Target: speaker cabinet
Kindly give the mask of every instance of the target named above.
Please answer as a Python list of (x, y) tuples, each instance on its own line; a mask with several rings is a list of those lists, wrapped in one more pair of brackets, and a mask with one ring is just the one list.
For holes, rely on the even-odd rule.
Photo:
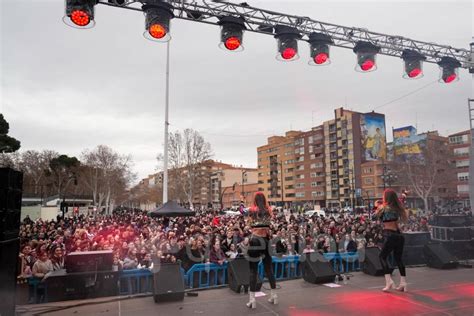
[(431, 237), (429, 232), (406, 232), (408, 233), (403, 233), (405, 247), (408, 246), (423, 246), (427, 244), (431, 241)]
[(403, 252), (402, 259), (404, 264), (408, 266), (413, 265), (423, 265), (427, 263), (426, 260), (424, 253), (424, 245), (419, 245), (421, 246), (405, 246), (403, 250)]
[(15, 299), (16, 277), (18, 275), (17, 266), (17, 259), (19, 251), (19, 238), (4, 241), (0, 241), (0, 299), (0, 315), (15, 315)]
[[(384, 273), (381, 262), (379, 257), (380, 253), (380, 249), (375, 247), (371, 248), (366, 248), (365, 251), (365, 256), (363, 264), (363, 272), (367, 274), (375, 276), (379, 276), (384, 275)], [(390, 265), (390, 274), (392, 273), (394, 269)]]
[(180, 264), (162, 264), (159, 269), (154, 275), (153, 295), (155, 303), (175, 301), (182, 301), (184, 298), (184, 280), (180, 270)]
[(424, 247), (424, 252), (427, 262), (427, 266), (438, 269), (450, 269), (457, 268), (458, 263), (455, 257), (451, 255), (445, 247), (441, 244), (429, 244)]
[(103, 251), (74, 252), (67, 255), (66, 258), (65, 265), (68, 273), (82, 272), (107, 271), (112, 270), (113, 258), (113, 250), (105, 250)]
[[(246, 258), (238, 258), (228, 262), (228, 268), (227, 268), (229, 288), (233, 291), (237, 293), (241, 293), (243, 287), (244, 292), (248, 292), (249, 286), (250, 272), (250, 268), (249, 263)], [(257, 277), (257, 291), (261, 291), (260, 290), (262, 286), (262, 281), (260, 277)]]
[(304, 257), (302, 264), (303, 266), (303, 279), (307, 282), (315, 284), (318, 283), (322, 283), (331, 282), (335, 280), (336, 274), (334, 271), (331, 263), (320, 256), (313, 258), (308, 255)]
[(88, 272), (74, 273), (68, 273), (64, 270), (59, 270), (51, 273), (45, 280), (47, 289), (47, 301), (50, 302), (82, 299), (112, 296), (118, 295), (118, 291), (119, 273), (111, 271)]

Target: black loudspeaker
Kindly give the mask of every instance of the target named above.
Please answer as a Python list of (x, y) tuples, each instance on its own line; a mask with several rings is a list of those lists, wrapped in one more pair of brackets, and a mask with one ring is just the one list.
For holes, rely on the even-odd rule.
[(403, 233), (404, 241), (405, 239), (404, 245), (407, 246), (423, 246), (427, 244), (431, 241), (431, 236), (429, 232), (409, 232), (407, 233)]
[(111, 271), (88, 272), (74, 273), (68, 273), (64, 270), (50, 272), (45, 281), (47, 289), (47, 301), (50, 302), (82, 299), (112, 296), (118, 295), (118, 291), (119, 273)]
[(113, 258), (113, 250), (106, 250), (102, 251), (75, 252), (66, 255), (65, 266), (68, 273), (81, 272), (108, 271), (112, 270)]
[(435, 226), (446, 227), (462, 227), (471, 226), (471, 219), (469, 216), (465, 215), (436, 215), (434, 219)]
[(20, 220), (21, 212), (22, 190), (23, 175), (21, 172), (8, 168), (0, 168), (0, 240), (8, 240), (17, 238), (19, 233)]
[[(379, 276), (384, 275), (384, 273), (381, 262), (379, 257), (380, 253), (380, 249), (375, 247), (371, 248), (366, 248), (365, 251), (365, 256), (363, 264), (363, 272), (367, 274), (375, 276)], [(390, 275), (393, 271), (393, 267), (390, 267)]]
[(333, 282), (336, 276), (331, 263), (322, 257), (318, 256), (312, 259), (310, 256), (305, 256), (303, 263), (303, 279), (307, 282), (315, 284), (316, 283), (320, 283)]
[(16, 238), (8, 240), (0, 241), (0, 299), (0, 315), (15, 315), (15, 299), (16, 277), (18, 275), (17, 266), (17, 259), (19, 251), (19, 238)]
[(424, 254), (426, 258), (428, 266), (433, 268), (442, 269), (452, 269), (457, 267), (458, 263), (455, 257), (451, 255), (445, 247), (441, 244), (429, 244), (424, 247)]
[(423, 265), (427, 263), (424, 253), (424, 245), (421, 245), (417, 246), (405, 246), (403, 250), (403, 254), (402, 259), (404, 264), (408, 266), (413, 265)]
[[(249, 286), (249, 280), (250, 270), (249, 263), (246, 258), (238, 258), (231, 261), (229, 261), (227, 270), (228, 274), (228, 280), (229, 288), (233, 291), (237, 293), (241, 293), (243, 287), (244, 292), (248, 292)], [(259, 276), (257, 279), (257, 291), (261, 291), (260, 290), (262, 286), (262, 281)]]
[(184, 298), (184, 280), (180, 270), (180, 265), (176, 263), (177, 264), (162, 264), (157, 272), (154, 272), (154, 278), (153, 295), (155, 303), (163, 302), (178, 301), (182, 301)]

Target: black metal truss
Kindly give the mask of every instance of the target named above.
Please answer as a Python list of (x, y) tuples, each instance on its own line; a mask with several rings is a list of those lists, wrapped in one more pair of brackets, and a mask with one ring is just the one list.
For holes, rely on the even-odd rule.
[[(174, 13), (176, 18), (217, 25), (219, 16), (234, 16), (244, 18), (247, 31), (265, 34), (273, 34), (275, 25), (284, 25), (297, 28), (306, 40), (311, 32), (316, 32), (326, 34), (334, 40), (333, 46), (353, 49), (358, 40), (372, 43), (380, 47), (380, 54), (401, 58), (402, 52), (407, 49), (416, 51), (426, 57), (426, 62), (437, 63), (444, 57), (451, 57), (457, 59), (461, 64), (461, 68), (474, 68), (474, 61), (470, 60), (471, 54), (470, 50), (409, 39), (402, 36), (385, 34), (373, 32), (363, 28), (349, 27), (317, 21), (307, 17), (298, 16), (275, 12), (257, 8), (250, 6), (245, 3), (238, 4), (221, 1), (204, 1), (168, 0), (167, 2), (174, 6)], [(141, 4), (152, 2), (157, 0), (145, 1), (125, 0), (122, 5), (118, 5), (112, 0), (99, 0), (98, 3), (133, 10), (141, 11)]]

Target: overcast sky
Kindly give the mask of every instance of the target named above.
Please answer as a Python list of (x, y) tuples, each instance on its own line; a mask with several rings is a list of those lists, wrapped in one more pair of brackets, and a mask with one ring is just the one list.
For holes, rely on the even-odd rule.
[[(215, 159), (234, 164), (257, 167), (256, 147), (265, 144), (267, 137), (290, 129), (305, 130), (334, 116), (334, 108), (342, 106), (362, 112), (374, 109), (386, 114), (387, 129), (417, 124), (419, 131), (438, 129), (444, 135), (468, 129), (467, 98), (472, 96), (472, 80), (466, 69), (461, 71), (461, 81), (449, 85), (433, 84), (407, 97), (382, 107), (378, 107), (437, 80), (439, 73), (437, 65), (425, 63), (425, 77), (414, 81), (402, 79), (402, 60), (379, 55), (377, 72), (362, 74), (354, 71), (355, 55), (350, 49), (332, 48), (332, 65), (325, 67), (308, 67), (309, 49), (307, 43), (299, 42), (300, 60), (288, 64), (275, 60), (276, 44), (273, 37), (249, 32), (244, 35), (244, 53), (228, 53), (218, 48), (219, 27), (176, 19), (172, 21), (170, 112), (171, 131), (190, 127), (197, 130), (212, 144)], [(144, 18), (141, 13), (98, 5), (95, 13), (96, 27), (89, 30), (80, 30), (67, 27), (61, 20), (64, 13), (64, 0), (1, 0), (1, 111), (10, 123), (10, 134), (22, 142), (22, 149), (51, 149), (70, 155), (79, 155), (83, 149), (105, 144), (124, 154), (132, 154), (139, 178), (145, 177), (156, 170), (156, 155), (162, 152), (163, 134), (166, 45), (149, 41), (143, 38)], [(317, 1), (248, 1), (250, 5), (276, 11), (311, 17), (317, 20), (349, 26), (363, 27), (373, 31), (468, 49), (473, 31), (473, 6), (471, 1)]]

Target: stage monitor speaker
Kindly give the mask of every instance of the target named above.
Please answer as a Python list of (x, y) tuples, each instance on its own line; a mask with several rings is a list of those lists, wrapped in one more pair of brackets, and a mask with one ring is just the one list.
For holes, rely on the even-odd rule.
[(424, 265), (427, 263), (426, 259), (424, 255), (424, 245), (419, 245), (417, 246), (405, 246), (403, 250), (403, 252), (402, 259), (404, 264), (408, 266), (413, 265)]
[(47, 301), (50, 302), (70, 300), (84, 299), (111, 296), (115, 296), (119, 294), (119, 290), (118, 286), (119, 282), (119, 273), (111, 271), (90, 272), (72, 273), (67, 273), (64, 269), (52, 272), (48, 275), (45, 281), (47, 288)]
[(446, 227), (462, 227), (471, 226), (471, 219), (469, 216), (465, 215), (436, 215), (434, 219), (435, 226)]
[(184, 298), (184, 279), (180, 269), (180, 265), (176, 263), (177, 264), (164, 264), (160, 265), (158, 272), (154, 272), (153, 278), (154, 277), (153, 295), (155, 303), (175, 301), (182, 301)]
[(431, 241), (431, 236), (429, 232), (406, 232), (408, 233), (403, 233), (403, 236), (405, 240), (404, 245), (407, 246), (423, 246), (427, 244)]
[(443, 244), (429, 244), (424, 247), (424, 253), (427, 261), (427, 265), (430, 267), (440, 269), (452, 269), (457, 267), (458, 263), (455, 257), (450, 254)]
[[(365, 251), (365, 257), (363, 263), (363, 272), (367, 274), (375, 276), (379, 276), (384, 275), (384, 273), (381, 262), (379, 257), (380, 253), (380, 249), (375, 247), (371, 247), (373, 248), (366, 248)], [(394, 269), (390, 265), (390, 274), (392, 273)]]
[(313, 259), (309, 256), (306, 256), (303, 263), (303, 279), (307, 282), (315, 284), (320, 283), (333, 282), (336, 276), (331, 263), (323, 258), (319, 257)]
[[(249, 286), (249, 280), (250, 270), (249, 263), (246, 258), (236, 258), (236, 259), (229, 261), (227, 266), (228, 276), (228, 280), (229, 288), (233, 291), (237, 293), (241, 293), (243, 287), (244, 292), (248, 292)], [(259, 276), (257, 279), (257, 291), (261, 291), (260, 290), (262, 286), (262, 281)]]
[(113, 250), (104, 250), (102, 251), (74, 252), (67, 255), (66, 257), (65, 266), (68, 273), (83, 272), (108, 271), (112, 270), (113, 260)]

